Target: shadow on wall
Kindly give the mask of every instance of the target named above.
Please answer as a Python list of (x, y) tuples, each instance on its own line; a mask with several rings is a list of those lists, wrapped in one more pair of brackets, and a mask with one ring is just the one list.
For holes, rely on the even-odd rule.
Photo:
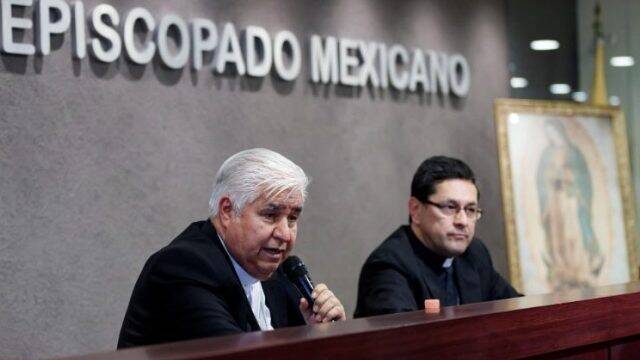
[(440, 93), (435, 94), (430, 92), (416, 91), (418, 92), (403, 91), (392, 88), (385, 89), (377, 88), (370, 84), (365, 87), (367, 88), (346, 86), (341, 84), (320, 84), (310, 83), (309, 86), (314, 97), (322, 97), (327, 100), (332, 97), (360, 99), (365, 91), (370, 101), (382, 101), (389, 100), (398, 103), (405, 103), (411, 100), (417, 99), (417, 103), (421, 106), (432, 106), (435, 100), (439, 107), (450, 107), (455, 110), (463, 110), (466, 105), (466, 98), (460, 98), (453, 96), (446, 96)]

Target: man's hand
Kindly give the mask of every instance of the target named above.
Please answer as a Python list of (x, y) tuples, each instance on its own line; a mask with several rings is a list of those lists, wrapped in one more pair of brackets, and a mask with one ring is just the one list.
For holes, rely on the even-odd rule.
[(345, 311), (341, 303), (335, 295), (328, 288), (325, 284), (319, 284), (314, 287), (312, 294), (314, 301), (313, 309), (309, 309), (309, 305), (306, 299), (302, 298), (300, 301), (300, 310), (303, 313), (308, 324), (311, 324), (341, 320), (346, 320)]

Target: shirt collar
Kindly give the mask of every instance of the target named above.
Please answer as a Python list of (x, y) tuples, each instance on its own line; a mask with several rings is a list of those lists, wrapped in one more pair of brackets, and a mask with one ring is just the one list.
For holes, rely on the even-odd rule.
[(437, 272), (442, 271), (442, 269), (446, 269), (452, 266), (454, 257), (447, 258), (439, 255), (434, 252), (426, 246), (422, 242), (415, 234), (412, 229), (410, 225), (405, 227), (408, 238), (409, 237), (412, 246), (417, 255), (421, 259), (430, 267)]
[(221, 236), (216, 232), (216, 234), (226, 252), (231, 260), (232, 264), (237, 275), (243, 287), (244, 288), (249, 287), (260, 281), (253, 277), (243, 269), (229, 252)]

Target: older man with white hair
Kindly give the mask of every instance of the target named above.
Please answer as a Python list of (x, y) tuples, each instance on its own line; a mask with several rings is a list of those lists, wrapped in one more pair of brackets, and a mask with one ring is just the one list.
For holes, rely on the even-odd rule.
[(136, 346), (291, 326), (346, 319), (344, 308), (334, 294), (322, 283), (314, 287), (312, 295), (314, 302), (313, 309), (281, 272), (279, 267), (295, 245), (298, 219), (301, 213), (309, 180), (302, 169), (284, 156), (267, 149), (249, 149), (233, 155), (224, 162), (217, 173), (210, 201), (210, 218), (192, 224), (173, 241), (148, 259), (136, 284), (124, 319), (117, 348)]

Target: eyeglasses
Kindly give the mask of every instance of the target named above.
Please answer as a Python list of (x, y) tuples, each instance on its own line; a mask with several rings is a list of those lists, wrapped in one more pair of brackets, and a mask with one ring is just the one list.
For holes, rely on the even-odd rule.
[(472, 221), (476, 221), (481, 218), (483, 210), (473, 205), (462, 208), (459, 203), (451, 202), (442, 204), (433, 202), (429, 200), (425, 200), (423, 203), (437, 207), (444, 215), (452, 217), (458, 214), (463, 209), (468, 219)]

